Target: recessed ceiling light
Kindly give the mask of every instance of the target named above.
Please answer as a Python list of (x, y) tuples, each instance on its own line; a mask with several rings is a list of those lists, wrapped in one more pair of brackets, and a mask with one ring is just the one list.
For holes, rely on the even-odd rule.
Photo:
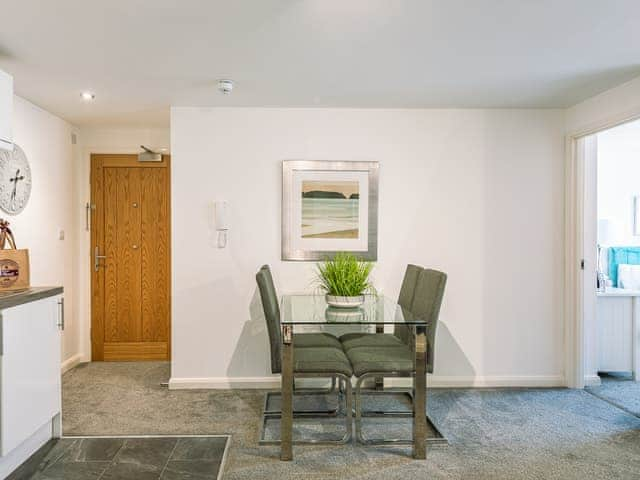
[(91, 92), (86, 91), (81, 93), (81, 98), (85, 101), (91, 101), (95, 99), (95, 94)]

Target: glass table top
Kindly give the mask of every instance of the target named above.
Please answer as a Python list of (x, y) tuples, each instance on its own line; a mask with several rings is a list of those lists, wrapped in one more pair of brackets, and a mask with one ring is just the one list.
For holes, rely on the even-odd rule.
[(402, 324), (413, 325), (426, 323), (421, 319), (414, 316), (391, 299), (383, 296), (366, 295), (364, 304), (354, 308), (336, 308), (328, 305), (324, 295), (303, 294), (283, 295), (281, 302), (281, 323), (293, 325), (326, 324), (336, 325), (363, 324)]

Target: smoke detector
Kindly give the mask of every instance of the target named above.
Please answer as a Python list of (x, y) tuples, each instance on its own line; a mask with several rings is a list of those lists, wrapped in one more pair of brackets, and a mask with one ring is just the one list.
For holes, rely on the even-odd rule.
[(232, 91), (234, 86), (234, 82), (232, 80), (228, 79), (222, 79), (218, 81), (218, 90), (225, 95), (229, 95)]

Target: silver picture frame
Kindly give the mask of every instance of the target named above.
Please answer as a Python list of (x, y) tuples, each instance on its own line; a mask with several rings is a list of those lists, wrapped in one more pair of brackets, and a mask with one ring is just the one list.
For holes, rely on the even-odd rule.
[(298, 172), (346, 172), (350, 173), (357, 172), (366, 172), (368, 181), (368, 207), (367, 216), (368, 220), (367, 243), (367, 251), (360, 250), (352, 252), (364, 260), (373, 261), (377, 260), (378, 213), (379, 171), (379, 163), (374, 161), (334, 161), (302, 160), (283, 160), (282, 165), (282, 219), (281, 257), (283, 261), (316, 261), (331, 258), (339, 251), (349, 251), (348, 249), (324, 250), (308, 250), (296, 248), (293, 241), (293, 203), (294, 199), (293, 184), (294, 175)]

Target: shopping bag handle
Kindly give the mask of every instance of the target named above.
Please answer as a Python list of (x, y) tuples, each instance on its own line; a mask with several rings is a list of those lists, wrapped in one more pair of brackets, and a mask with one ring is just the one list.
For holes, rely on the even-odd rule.
[(3, 219), (0, 219), (0, 249), (4, 249), (8, 243), (10, 249), (16, 249), (15, 239), (11, 230), (9, 227), (9, 222)]

